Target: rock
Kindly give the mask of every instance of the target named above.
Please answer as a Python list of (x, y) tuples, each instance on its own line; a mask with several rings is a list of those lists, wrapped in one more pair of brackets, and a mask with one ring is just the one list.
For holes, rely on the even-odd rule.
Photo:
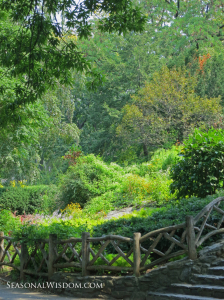
[(120, 210), (116, 210), (109, 212), (107, 216), (103, 218), (109, 220), (113, 218), (117, 218), (126, 214), (128, 214), (132, 212), (132, 207), (127, 207), (129, 208), (125, 208)]

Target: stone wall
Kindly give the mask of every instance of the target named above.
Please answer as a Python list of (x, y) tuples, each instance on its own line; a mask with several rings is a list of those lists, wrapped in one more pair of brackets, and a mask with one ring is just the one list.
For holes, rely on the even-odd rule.
[(168, 263), (165, 265), (155, 269), (144, 275), (138, 278), (134, 276), (124, 276), (120, 277), (104, 276), (92, 276), (80, 277), (80, 274), (58, 272), (53, 275), (51, 279), (51, 282), (58, 286), (63, 285), (59, 288), (53, 288), (54, 292), (59, 292), (64, 295), (76, 297), (80, 299), (84, 298), (103, 299), (114, 300), (112, 299), (135, 300), (145, 300), (148, 292), (151, 291), (161, 291), (167, 288), (173, 283), (189, 282), (192, 273), (204, 274), (210, 266), (218, 265), (220, 260), (223, 260), (224, 254), (224, 242), (222, 241), (200, 251), (198, 259), (193, 261), (187, 258), (177, 261)]

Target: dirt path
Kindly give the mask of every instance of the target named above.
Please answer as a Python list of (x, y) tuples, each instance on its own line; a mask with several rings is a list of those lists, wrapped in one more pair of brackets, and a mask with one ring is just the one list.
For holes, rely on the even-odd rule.
[(57, 295), (41, 293), (37, 292), (32, 292), (31, 290), (18, 288), (9, 288), (7, 285), (0, 282), (0, 300), (25, 300), (29, 299), (36, 300), (48, 300), (52, 299), (56, 300), (71, 299), (73, 298), (61, 296), (63, 297), (61, 297)]
[[(5, 282), (4, 284), (1, 280), (0, 283), (0, 300), (26, 300), (30, 299), (35, 300), (67, 300), (75, 299), (78, 300), (88, 300), (90, 299), (82, 298), (83, 299), (78, 298), (62, 296), (55, 295), (53, 294), (49, 294), (33, 291), (29, 289), (15, 288), (9, 288)], [(94, 300), (101, 300), (99, 299), (91, 299)]]

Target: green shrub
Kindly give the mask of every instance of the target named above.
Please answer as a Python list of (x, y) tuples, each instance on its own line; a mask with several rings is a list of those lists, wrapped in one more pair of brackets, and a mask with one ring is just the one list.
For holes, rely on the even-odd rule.
[(199, 129), (195, 129), (195, 132), (184, 142), (184, 146), (181, 152), (182, 157), (171, 170), (171, 178), (174, 180), (170, 187), (172, 192), (178, 191), (177, 196), (179, 199), (180, 197), (193, 196), (204, 197), (209, 194), (214, 194), (218, 188), (223, 187), (224, 183), (224, 130), (217, 130), (212, 128), (207, 133)]
[(102, 211), (107, 212), (114, 209), (126, 206), (133, 206), (138, 207), (147, 202), (153, 202), (158, 206), (174, 197), (170, 194), (169, 187), (172, 181), (169, 177), (168, 167), (174, 162), (177, 151), (176, 147), (170, 150), (157, 152), (161, 160), (159, 166), (156, 165), (156, 169), (151, 168), (152, 163), (146, 163), (126, 167), (122, 167), (114, 163), (106, 164), (102, 159), (91, 154), (77, 159), (77, 164), (69, 168), (67, 172), (60, 178), (61, 202), (61, 208), (64, 208), (67, 204), (74, 203), (78, 203), (89, 213), (96, 213)]
[[(142, 236), (151, 231), (166, 227), (173, 225), (179, 224), (185, 221), (186, 215), (190, 215), (195, 216), (209, 203), (214, 199), (220, 196), (224, 196), (224, 191), (222, 191), (217, 194), (212, 196), (208, 196), (202, 199), (194, 197), (189, 198), (187, 202), (184, 198), (180, 200), (171, 202), (170, 204), (166, 206), (161, 208), (157, 208), (156, 211), (152, 210), (149, 210), (147, 215), (134, 216), (130, 214), (131, 215), (124, 216), (118, 219), (113, 219), (106, 222), (98, 225), (93, 228), (93, 234), (95, 237), (99, 237), (103, 235), (107, 235), (112, 234), (127, 237), (133, 238), (133, 232), (140, 232)], [(162, 239), (157, 247), (161, 252), (165, 251), (170, 243), (167, 239)], [(212, 215), (208, 221), (209, 224), (216, 223), (220, 219), (220, 215)], [(180, 236), (182, 232), (182, 229), (174, 233)], [(217, 239), (217, 236), (213, 236), (210, 240)], [(111, 253), (113, 253), (113, 247), (110, 247)], [(123, 250), (127, 251), (128, 249), (123, 246)], [(145, 242), (146, 243), (144, 247), (150, 246)]]
[(70, 203), (79, 203), (82, 207), (92, 198), (103, 194), (109, 191), (116, 189), (119, 184), (122, 180), (121, 173), (125, 174), (124, 173), (123, 169), (117, 165), (112, 163), (108, 165), (99, 158), (95, 156), (91, 154), (84, 157), (77, 158), (77, 164), (70, 167), (66, 173), (61, 178), (60, 184), (61, 194), (61, 200), (63, 203), (63, 207)]
[(26, 214), (32, 214), (37, 210), (39, 211), (50, 212), (55, 209), (54, 199), (57, 195), (57, 190), (56, 186), (27, 186), (23, 187), (19, 186), (10, 186), (6, 187), (0, 188), (0, 208), (9, 210), (13, 212), (17, 210), (17, 214), (24, 214), (24, 210)]
[(177, 145), (173, 146), (172, 147), (172, 148), (167, 150), (165, 149), (159, 149), (154, 152), (149, 162), (144, 162), (140, 164), (136, 165), (129, 166), (125, 169), (127, 173), (131, 173), (136, 174), (140, 176), (144, 176), (148, 174), (152, 175), (157, 172), (161, 171), (165, 171), (167, 170), (175, 164), (179, 153), (182, 148), (181, 146), (175, 146)]
[(17, 229), (21, 224), (21, 221), (19, 217), (15, 217), (9, 210), (1, 209), (0, 210), (0, 231), (3, 231), (5, 235), (8, 235), (13, 229)]

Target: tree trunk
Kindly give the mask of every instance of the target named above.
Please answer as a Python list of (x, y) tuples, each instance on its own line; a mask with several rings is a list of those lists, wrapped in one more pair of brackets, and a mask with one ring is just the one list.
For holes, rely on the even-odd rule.
[(148, 151), (147, 147), (145, 143), (143, 143), (143, 148), (144, 156), (148, 157)]

